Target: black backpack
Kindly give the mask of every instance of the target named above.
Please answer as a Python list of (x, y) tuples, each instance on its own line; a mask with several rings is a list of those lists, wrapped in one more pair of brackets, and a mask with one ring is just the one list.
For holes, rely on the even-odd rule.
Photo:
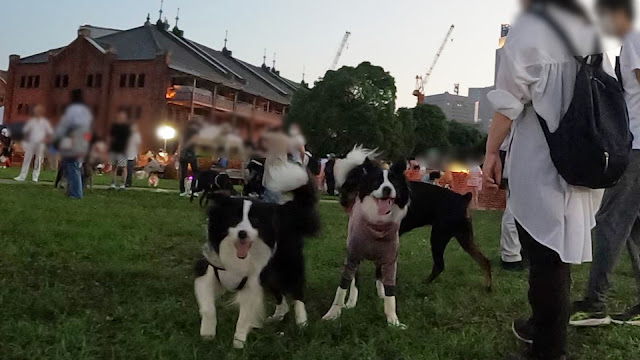
[[(622, 87), (616, 79), (608, 75), (602, 68), (603, 53), (585, 57), (575, 56), (580, 66), (576, 78), (573, 97), (567, 112), (560, 121), (558, 129), (554, 132), (550, 132), (545, 120), (537, 115), (548, 144), (552, 160), (558, 172), (568, 184), (596, 189), (610, 187), (616, 184), (626, 169), (632, 147), (633, 137), (629, 129), (629, 119)], [(559, 25), (544, 9), (539, 8), (531, 11), (545, 21), (557, 34), (572, 55), (578, 54), (570, 40)], [(596, 50), (600, 50), (599, 43)]]

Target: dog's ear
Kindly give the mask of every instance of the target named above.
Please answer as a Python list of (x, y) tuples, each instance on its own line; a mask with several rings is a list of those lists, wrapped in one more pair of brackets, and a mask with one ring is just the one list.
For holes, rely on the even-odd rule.
[(222, 191), (208, 192), (207, 195), (207, 199), (215, 205), (223, 205), (227, 203), (230, 199), (231, 194), (227, 191)]
[(406, 169), (407, 169), (407, 165), (406, 161), (404, 159), (397, 161), (393, 162), (393, 164), (390, 169), (390, 172), (399, 175), (403, 175)]
[(362, 168), (365, 174), (373, 172), (375, 170), (376, 166), (372, 160), (367, 157), (362, 164)]

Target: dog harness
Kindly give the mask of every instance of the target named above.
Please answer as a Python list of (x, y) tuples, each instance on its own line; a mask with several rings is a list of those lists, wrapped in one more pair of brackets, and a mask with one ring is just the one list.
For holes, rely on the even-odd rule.
[[(219, 276), (219, 271), (226, 271), (226, 269), (218, 267), (212, 264), (207, 260), (210, 266), (214, 269), (214, 273), (219, 282), (221, 282), (221, 280)], [(239, 291), (243, 289), (248, 281), (248, 277), (247, 276), (243, 277), (243, 278), (235, 289), (235, 291)]]
[[(216, 255), (208, 244), (204, 244), (202, 253), (204, 258), (210, 266), (214, 269), (214, 273), (217, 280), (222, 284), (222, 282), (219, 273), (221, 271), (227, 271), (227, 270), (214, 264), (217, 257), (217, 253)], [(245, 276), (236, 287), (234, 291), (240, 291), (245, 287), (248, 280), (248, 276)], [(214, 257), (212, 260), (210, 257), (212, 254)]]

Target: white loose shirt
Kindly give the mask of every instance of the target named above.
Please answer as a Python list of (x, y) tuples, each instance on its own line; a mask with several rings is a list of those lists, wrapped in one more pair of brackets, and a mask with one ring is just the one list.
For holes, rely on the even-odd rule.
[(624, 37), (622, 50), (620, 56), (620, 67), (624, 89), (625, 100), (628, 108), (630, 129), (634, 137), (632, 145), (633, 149), (640, 149), (640, 86), (634, 71), (640, 69), (640, 32), (633, 30)]
[(24, 125), (23, 132), (27, 135), (25, 139), (27, 143), (36, 144), (43, 143), (46, 137), (53, 135), (53, 130), (50, 123), (46, 118), (42, 117), (33, 117)]
[(138, 151), (139, 147), (142, 142), (141, 136), (139, 132), (138, 131), (134, 131), (129, 138), (126, 151), (127, 160), (136, 160), (138, 153)]
[[(506, 40), (497, 77), (496, 88), (488, 96), (496, 111), (513, 120), (512, 128), (513, 139), (508, 158), (510, 195), (509, 207), (516, 220), (536, 241), (557, 252), (563, 262), (576, 264), (592, 260), (591, 230), (595, 224), (595, 215), (601, 199), (602, 191), (569, 185), (558, 173), (551, 159), (549, 148), (535, 112), (545, 119), (551, 132), (558, 128), (560, 120), (567, 110), (572, 98), (578, 64), (555, 33), (546, 23), (535, 15), (524, 13), (514, 24)], [(549, 12), (564, 29), (582, 55), (593, 53), (596, 34), (595, 30), (576, 16), (556, 7), (549, 6)]]

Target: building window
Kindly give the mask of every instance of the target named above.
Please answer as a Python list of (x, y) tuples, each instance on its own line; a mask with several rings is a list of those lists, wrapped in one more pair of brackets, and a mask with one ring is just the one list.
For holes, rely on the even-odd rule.
[(119, 85), (121, 88), (126, 86), (126, 82), (127, 76), (126, 74), (121, 74), (120, 77)]
[(94, 78), (93, 74), (88, 74), (87, 77), (86, 82), (86, 86), (90, 88), (94, 86)]
[(95, 75), (95, 84), (94, 82), (95, 87), (100, 88), (102, 87), (102, 75), (103, 74), (99, 73)]
[(23, 108), (23, 104), (21, 103), (19, 103), (17, 107), (17, 112), (18, 114), (22, 114)]
[(134, 74), (129, 74), (129, 84), (128, 84), (131, 88), (135, 87), (136, 79), (136, 75)]
[(40, 83), (40, 76), (38, 75), (37, 74), (34, 78), (34, 82), (33, 86), (34, 88), (38, 88)]
[(63, 75), (62, 78), (62, 86), (63, 88), (67, 88), (69, 84), (69, 76), (67, 75)]
[(24, 88), (26, 84), (26, 76), (22, 76), (20, 80), (20, 88)]
[(32, 88), (33, 86), (33, 76), (28, 76), (27, 80), (27, 84), (26, 87), (28, 88)]
[(61, 86), (61, 75), (56, 75), (55, 78), (55, 88), (60, 88)]
[(138, 77), (137, 85), (139, 88), (143, 88), (145, 84), (145, 74), (139, 74)]

